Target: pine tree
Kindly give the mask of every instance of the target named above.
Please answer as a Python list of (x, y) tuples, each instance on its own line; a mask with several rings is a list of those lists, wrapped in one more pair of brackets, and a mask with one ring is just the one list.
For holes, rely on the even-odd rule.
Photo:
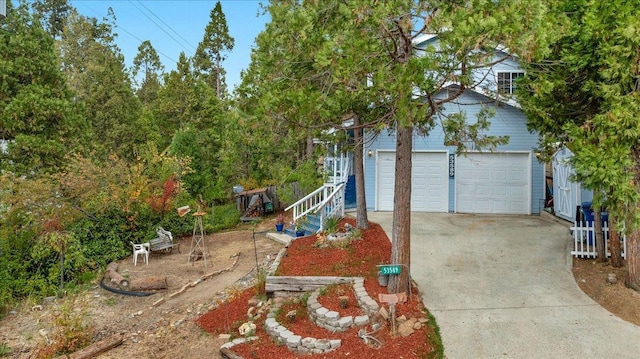
[(11, 10), (4, 22), (4, 31), (0, 31), (0, 110), (0, 139), (7, 141), (7, 151), (0, 151), (1, 166), (14, 172), (31, 176), (56, 171), (63, 167), (65, 155), (69, 152), (77, 150), (87, 132), (87, 124), (78, 113), (78, 109), (72, 94), (60, 69), (60, 64), (56, 55), (53, 38), (43, 29), (39, 21), (33, 17), (24, 3)]
[(225, 71), (221, 63), (227, 58), (224, 53), (232, 50), (234, 46), (234, 38), (229, 35), (229, 31), (226, 20), (219, 0), (209, 14), (211, 20), (205, 29), (205, 33), (201, 42), (199, 43), (193, 60), (195, 69), (199, 76), (203, 78), (211, 87), (215, 89), (216, 96), (221, 99), (226, 97)]

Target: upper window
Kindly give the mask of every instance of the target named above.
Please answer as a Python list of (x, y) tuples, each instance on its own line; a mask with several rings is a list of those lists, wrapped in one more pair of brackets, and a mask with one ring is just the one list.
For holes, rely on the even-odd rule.
[(515, 89), (515, 80), (521, 77), (524, 77), (524, 72), (518, 71), (520, 72), (497, 72), (497, 88), (499, 93), (504, 94), (513, 94)]

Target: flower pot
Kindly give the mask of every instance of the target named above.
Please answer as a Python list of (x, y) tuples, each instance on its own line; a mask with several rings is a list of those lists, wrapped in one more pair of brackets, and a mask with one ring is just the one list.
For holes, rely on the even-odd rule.
[(282, 223), (276, 223), (275, 225), (276, 231), (280, 233), (281, 231), (282, 233), (283, 229), (284, 224)]
[(388, 285), (389, 275), (378, 274), (378, 281), (379, 285), (385, 287)]
[(301, 231), (296, 231), (296, 237), (303, 237), (305, 235), (305, 231), (303, 230), (299, 230)]

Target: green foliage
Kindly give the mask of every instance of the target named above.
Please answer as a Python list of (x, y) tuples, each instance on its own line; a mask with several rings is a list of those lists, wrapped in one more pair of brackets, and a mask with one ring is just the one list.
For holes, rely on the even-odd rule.
[(223, 53), (233, 50), (234, 44), (234, 39), (230, 36), (226, 20), (220, 1), (217, 1), (210, 13), (210, 21), (205, 28), (205, 32), (202, 41), (199, 43), (194, 56), (194, 66), (199, 76), (203, 78), (211, 87), (215, 89), (216, 97), (221, 98), (226, 97), (225, 72), (222, 66), (222, 62), (227, 58)]
[(426, 331), (427, 335), (427, 339), (426, 340), (434, 346), (434, 350), (426, 354), (425, 358), (432, 359), (440, 359), (444, 358), (444, 347), (439, 327), (434, 316), (430, 312), (425, 310), (428, 320), (427, 325), (430, 330)]
[(341, 219), (340, 217), (327, 217), (325, 221), (325, 230), (326, 234), (330, 234), (335, 233), (338, 231), (338, 227), (340, 223)]
[(7, 343), (3, 342), (1, 343), (0, 344), (0, 357), (6, 357), (11, 353), (11, 349), (9, 347)]
[(0, 106), (0, 138), (9, 141), (7, 151), (0, 151), (0, 169), (10, 170), (16, 173), (32, 176), (42, 173), (50, 173), (62, 168), (65, 154), (82, 142), (87, 131), (87, 123), (79, 114), (79, 108), (73, 100), (73, 95), (60, 71), (53, 40), (44, 30), (38, 20), (33, 18), (26, 3), (21, 3), (17, 8), (13, 8), (3, 22), (3, 29), (0, 33)]
[(100, 157), (105, 158), (112, 153), (127, 159), (133, 159), (136, 141), (146, 136), (139, 132), (145, 128), (135, 128), (141, 111), (141, 104), (135, 96), (124, 63), (124, 58), (114, 41), (115, 14), (110, 10), (101, 23), (97, 19), (79, 15), (74, 9), (67, 18), (62, 36), (57, 45), (63, 71), (75, 93), (74, 100), (82, 104), (84, 118), (89, 119), (91, 124), (90, 138), (91, 147)]
[(528, 117), (530, 128), (541, 134), (541, 150), (548, 155), (554, 152), (558, 144), (566, 146), (574, 153), (571, 163), (576, 173), (574, 180), (582, 182), (585, 188), (594, 190), (594, 207), (606, 206), (611, 216), (624, 224), (625, 230), (629, 232), (640, 227), (639, 195), (637, 178), (640, 174), (640, 157), (637, 145), (640, 140), (637, 117), (640, 107), (640, 93), (637, 86), (640, 60), (640, 55), (636, 50), (640, 45), (636, 23), (639, 12), (637, 6), (630, 3), (595, 2), (587, 1), (558, 1), (552, 8), (558, 24), (549, 31), (556, 38), (541, 55), (526, 65), (527, 75), (518, 94), (519, 100)]
[[(161, 79), (161, 73), (164, 68), (158, 54), (151, 44), (149, 40), (142, 42), (138, 48), (138, 53), (134, 58), (132, 71), (133, 80), (139, 86), (136, 94), (140, 100), (147, 105), (151, 104), (156, 100), (158, 92), (161, 86), (160, 77)], [(137, 77), (142, 71), (142, 79), (138, 82)]]
[(237, 209), (235, 203), (229, 203), (231, 204), (218, 205), (213, 207), (213, 214), (204, 218), (208, 219), (207, 220), (205, 225), (205, 229), (207, 233), (215, 232), (227, 229), (232, 228), (237, 225), (240, 221), (241, 213)]
[[(306, 160), (301, 163), (283, 179), (285, 184), (279, 187), (278, 192), (281, 201), (283, 202), (292, 204), (306, 194), (316, 190), (323, 182), (323, 178), (318, 172), (316, 162), (313, 160)], [(295, 183), (295, 185), (290, 184)]]

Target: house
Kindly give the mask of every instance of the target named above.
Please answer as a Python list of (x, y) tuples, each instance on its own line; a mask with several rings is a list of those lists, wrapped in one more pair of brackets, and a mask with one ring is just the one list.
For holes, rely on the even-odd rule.
[[(469, 151), (461, 155), (455, 155), (456, 147), (444, 145), (445, 135), (441, 126), (434, 127), (426, 137), (414, 131), (412, 167), (411, 210), (423, 212), (504, 214), (518, 214), (522, 215), (539, 214), (545, 206), (546, 192), (545, 165), (538, 160), (534, 151), (538, 143), (538, 135), (528, 131), (526, 117), (512, 96), (516, 79), (525, 75), (516, 57), (510, 55), (503, 49), (495, 49), (495, 57), (506, 58), (489, 68), (477, 69), (473, 74), (476, 86), (468, 89), (454, 102), (446, 104), (443, 109), (444, 113), (465, 113), (467, 122), (473, 121), (482, 110), (483, 106), (491, 106), (494, 111), (488, 135), (509, 136), (509, 143), (498, 147), (494, 152)], [(365, 132), (364, 163), (365, 187), (367, 209), (371, 211), (393, 211), (394, 201), (396, 134), (392, 131), (383, 131), (376, 136), (370, 132)], [(334, 151), (332, 155), (330, 150), (323, 164), (330, 178), (325, 185), (288, 208), (293, 210), (294, 219), (312, 213), (320, 213), (318, 230), (322, 230), (323, 219), (331, 213), (342, 213), (345, 205), (345, 193), (353, 192), (352, 156)], [(431, 35), (421, 37), (415, 44), (424, 48), (431, 44), (437, 45), (437, 37)], [(453, 83), (447, 90), (455, 88)]]
[[(444, 113), (465, 112), (468, 123), (473, 121), (481, 110), (481, 104), (493, 107), (495, 112), (488, 135), (509, 136), (509, 143), (498, 147), (494, 152), (469, 151), (463, 155), (455, 155), (455, 147), (444, 146), (444, 132), (441, 126), (437, 126), (425, 137), (414, 132), (412, 167), (411, 211), (427, 212), (481, 213), (494, 214), (538, 214), (545, 207), (545, 186), (544, 165), (537, 160), (534, 150), (539, 136), (528, 131), (526, 117), (512, 97), (498, 94), (512, 94), (515, 79), (524, 75), (517, 62), (517, 58), (509, 56), (502, 50), (496, 50), (496, 56), (508, 56), (506, 60), (476, 74), (479, 85), (472, 89), (467, 89), (455, 103), (445, 104)], [(395, 132), (383, 132), (372, 141), (368, 141), (365, 150), (365, 190), (368, 209), (374, 211), (393, 211), (395, 171)], [(433, 36), (423, 38), (419, 45), (425, 46), (437, 40)]]

